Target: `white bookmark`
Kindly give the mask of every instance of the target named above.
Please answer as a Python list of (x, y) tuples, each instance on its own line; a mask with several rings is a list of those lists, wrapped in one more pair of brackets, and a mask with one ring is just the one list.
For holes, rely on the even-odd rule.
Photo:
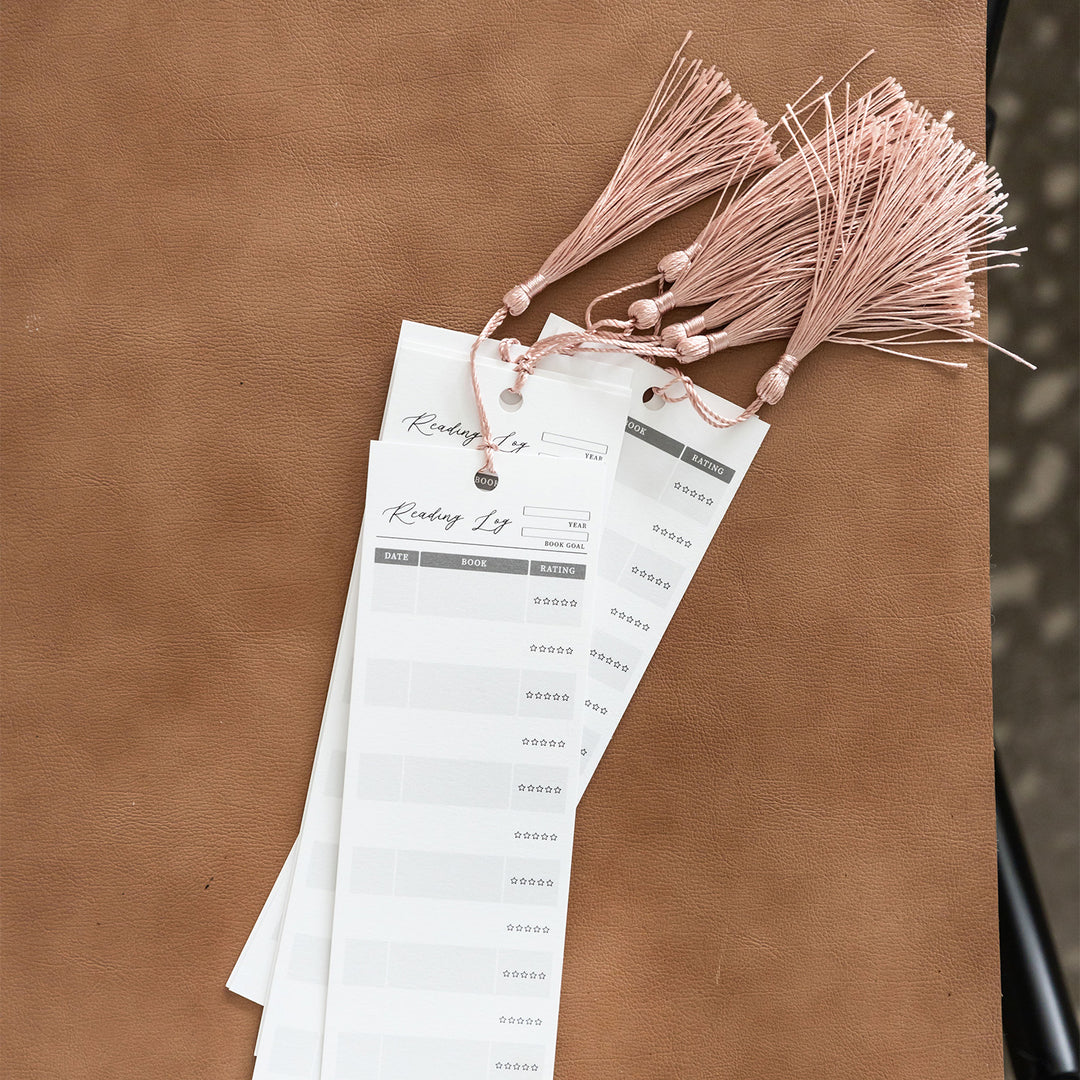
[[(614, 480), (614, 455), (622, 444), (622, 426), (631, 375), (619, 358), (555, 358), (532, 378), (528, 394), (508, 404), (501, 399), (513, 380), (506, 365), (499, 359), (497, 342), (484, 342), (479, 359), (482, 384), (494, 403), (491, 411), (503, 419), (495, 438), (506, 452), (611, 461), (608, 484)], [(407, 321), (402, 324), (380, 436), (382, 440), (470, 447), (479, 439), (468, 372), (468, 352), (474, 337), (461, 333)], [(294, 843), (227, 982), (228, 989), (260, 1004), (266, 1005), (296, 854)], [(319, 738), (314, 774), (341, 765), (355, 632), (355, 603), (359, 588), (358, 567), (354, 562)]]
[[(768, 425), (755, 418), (729, 429), (714, 429), (685, 403), (668, 403), (647, 393), (666, 376), (643, 360), (621, 353), (612, 359), (631, 372), (633, 386), (623, 440), (626, 463), (620, 465), (608, 511), (608, 528), (602, 548), (600, 598), (596, 610), (582, 760), (582, 790), (589, 781), (716, 530), (763, 439)], [(408, 339), (441, 360), (440, 335), (448, 332), (426, 329)], [(414, 404), (406, 404), (395, 422), (391, 418), (395, 381), (382, 437), (391, 437), (395, 423), (407, 429)], [(701, 389), (706, 404), (717, 414), (735, 415), (739, 408)], [(273, 953), (275, 946), (269, 918), (251, 933), (262, 932), (261, 954)], [(543, 329), (545, 335), (573, 330), (572, 324), (552, 315)], [(588, 359), (555, 357), (560, 370), (573, 370)], [(287, 889), (287, 865), (273, 888), (278, 895)], [(466, 425), (460, 442), (476, 437)], [(349, 594), (354, 595), (357, 583), (354, 577)], [(258, 975), (248, 981), (258, 987)]]
[[(625, 361), (633, 377), (630, 407), (600, 555), (600, 582), (590, 645), (590, 675), (582, 758), (582, 791), (587, 787), (630, 701), (769, 428), (756, 416), (729, 428), (713, 428), (685, 401), (668, 402), (650, 391), (670, 380), (665, 372), (632, 355)], [(735, 417), (742, 409), (698, 387), (705, 405), (719, 416)], [(578, 327), (553, 315), (545, 326), (544, 335), (571, 332)]]
[(491, 491), (476, 477), (476, 453), (383, 443), (371, 447), (356, 638), (322, 1069), (322, 1079), (481, 1080), (514, 1071), (550, 1078), (553, 1070), (589, 643), (589, 623), (605, 497), (603, 468), (595, 463), (517, 456), (498, 459), (498, 485)]
[[(274, 954), (272, 985), (260, 1027), (255, 1077), (317, 1075), (325, 1009), (325, 972), (328, 959), (350, 681), (351, 657), (339, 646), (307, 799), (288, 900), (277, 945), (264, 943), (261, 952)], [(627, 405), (629, 376), (623, 365), (600, 360), (589, 364), (557, 364), (529, 380), (520, 401), (502, 402), (501, 392), (511, 384), (515, 373), (498, 359), (494, 342), (481, 358), (481, 378), (495, 414), (504, 421), (495, 433), (503, 448), (498, 461), (527, 456), (613, 463), (613, 457), (621, 443)], [(402, 330), (383, 426), (383, 440), (471, 448), (478, 436), (470, 420), (475, 409), (466, 365), (471, 336), (405, 323)], [(355, 565), (347, 605), (354, 606), (362, 575)], [(348, 606), (342, 634), (355, 634)], [(609, 491), (614, 469), (603, 469)], [(278, 881), (287, 881), (285, 869)]]

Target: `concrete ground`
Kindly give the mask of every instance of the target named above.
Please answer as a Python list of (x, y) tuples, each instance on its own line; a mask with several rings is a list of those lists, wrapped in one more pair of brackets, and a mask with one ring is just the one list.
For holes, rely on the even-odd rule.
[(1015, 242), (1030, 247), (1021, 270), (1001, 270), (991, 276), (990, 337), (1039, 366), (1034, 375), (1004, 357), (991, 355), (991, 523), (995, 724), (997, 744), (1075, 1003), (1080, 1002), (1080, 661), (1078, 602), (1078, 287), (1077, 257), (1078, 197), (1078, 6), (1058, 0), (1013, 0), (1006, 21), (990, 99), (998, 118), (991, 154), (1011, 195), (1009, 221), (1016, 226)]

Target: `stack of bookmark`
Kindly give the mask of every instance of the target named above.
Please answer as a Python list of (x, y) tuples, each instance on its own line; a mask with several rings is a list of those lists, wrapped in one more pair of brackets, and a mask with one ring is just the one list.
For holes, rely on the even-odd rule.
[[(469, 368), (470, 335), (407, 322), (402, 327), (380, 439), (371, 446), (365, 513), (300, 832), (227, 984), (232, 990), (263, 1005), (254, 1078), (303, 1077), (312, 1080), (484, 1080), (514, 1075), (553, 1076), (575, 808), (768, 428), (757, 417), (723, 430), (710, 425), (689, 404), (654, 395), (658, 369), (632, 354), (550, 357), (515, 394), (513, 369), (490, 340), (480, 346), (476, 371), (498, 451), (498, 483), (492, 490), (476, 484), (478, 431)], [(739, 407), (699, 390), (715, 414), (735, 417)], [(552, 316), (544, 335), (574, 329)]]

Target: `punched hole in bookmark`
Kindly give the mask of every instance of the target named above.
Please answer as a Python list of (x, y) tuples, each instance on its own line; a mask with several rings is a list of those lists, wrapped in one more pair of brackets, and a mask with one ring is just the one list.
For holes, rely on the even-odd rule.
[(648, 408), (655, 411), (663, 407), (666, 403), (664, 398), (659, 392), (658, 388), (646, 388), (642, 396), (642, 403)]
[(523, 401), (522, 394), (508, 387), (499, 394), (499, 402), (503, 409), (508, 412), (514, 412), (521, 408)]

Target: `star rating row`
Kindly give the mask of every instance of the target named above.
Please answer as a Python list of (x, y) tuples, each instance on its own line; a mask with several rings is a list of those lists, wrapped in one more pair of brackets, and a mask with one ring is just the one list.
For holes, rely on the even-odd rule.
[(527, 700), (536, 700), (562, 702), (569, 702), (570, 696), (568, 693), (527, 691), (525, 696)]
[(675, 481), (674, 486), (676, 490), (686, 494), (707, 505), (712, 506), (714, 500), (693, 488)]
[(692, 542), (686, 538), (668, 529), (657, 524), (653, 524), (653, 532), (682, 546), (689, 548), (692, 546)]
[(655, 584), (664, 589), (669, 590), (671, 586), (669, 582), (637, 566), (631, 566), (631, 572), (650, 583)]
[(630, 625), (647, 632), (650, 628), (648, 623), (625, 612), (613, 607), (610, 611), (611, 615), (618, 618)]
[(629, 666), (619, 661), (615, 658), (599, 652), (593, 648), (590, 652), (591, 657), (607, 665), (625, 673), (629, 671)]

